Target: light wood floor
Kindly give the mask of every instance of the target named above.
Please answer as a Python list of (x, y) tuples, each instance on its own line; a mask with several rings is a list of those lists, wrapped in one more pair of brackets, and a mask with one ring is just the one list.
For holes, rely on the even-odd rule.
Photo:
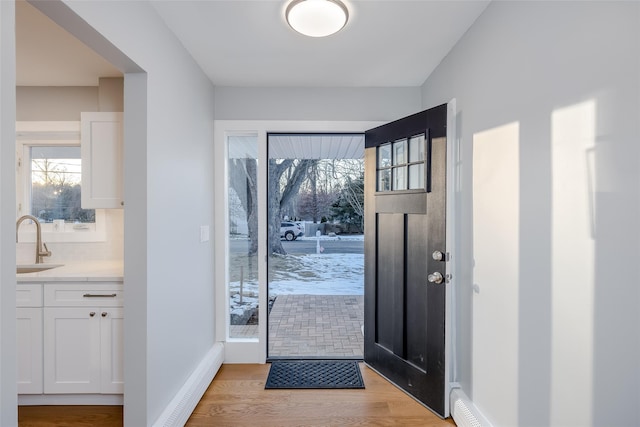
[[(366, 366), (361, 365), (366, 389), (350, 390), (264, 390), (270, 364), (262, 365), (223, 365), (185, 426), (192, 427), (215, 426), (219, 427), (270, 426), (286, 427), (291, 426), (394, 426), (449, 427), (455, 424), (450, 420), (441, 420)], [(37, 406), (39, 407), (19, 407), (19, 427), (122, 427), (122, 407), (98, 407), (94, 406), (72, 407)]]
[(123, 423), (123, 410), (122, 406), (18, 406), (18, 427), (122, 427)]

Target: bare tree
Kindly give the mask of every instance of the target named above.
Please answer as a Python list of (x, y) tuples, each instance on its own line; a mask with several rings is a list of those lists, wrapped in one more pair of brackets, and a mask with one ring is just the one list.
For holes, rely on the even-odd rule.
[(238, 159), (229, 159), (229, 178), (230, 186), (235, 192), (245, 213), (250, 241), (249, 255), (257, 254), (258, 248), (258, 224), (257, 199), (257, 160), (253, 158), (242, 158)]
[(355, 213), (361, 217), (364, 217), (364, 186), (362, 185), (363, 179), (353, 180), (348, 176), (347, 182), (343, 189), (342, 196), (345, 200), (352, 208)]
[[(289, 204), (298, 193), (302, 184), (308, 176), (310, 170), (317, 162), (317, 160), (307, 159), (300, 160), (288, 159), (281, 160), (269, 159), (269, 166), (268, 189), (268, 216), (269, 220), (268, 231), (269, 253), (286, 254), (280, 239), (281, 207)], [(286, 175), (286, 179), (282, 178)]]

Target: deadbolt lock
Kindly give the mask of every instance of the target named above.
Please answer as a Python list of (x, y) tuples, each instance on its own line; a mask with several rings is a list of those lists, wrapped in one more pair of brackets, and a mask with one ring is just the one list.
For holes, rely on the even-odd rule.
[(441, 261), (445, 259), (445, 256), (441, 251), (437, 250), (433, 252), (432, 255), (433, 260), (437, 261)]

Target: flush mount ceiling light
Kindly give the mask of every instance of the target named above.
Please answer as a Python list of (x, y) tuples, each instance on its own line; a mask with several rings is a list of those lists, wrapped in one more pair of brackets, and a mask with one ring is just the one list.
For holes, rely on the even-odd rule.
[(288, 24), (296, 31), (304, 35), (312, 37), (324, 37), (336, 33), (346, 25), (348, 18), (348, 11), (345, 5), (339, 0), (294, 0), (287, 7), (285, 14)]

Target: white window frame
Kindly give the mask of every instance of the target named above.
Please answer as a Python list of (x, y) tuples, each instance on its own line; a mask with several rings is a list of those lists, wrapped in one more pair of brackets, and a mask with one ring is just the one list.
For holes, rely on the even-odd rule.
[(218, 120), (214, 122), (214, 164), (215, 194), (214, 227), (215, 233), (219, 233), (214, 240), (216, 331), (216, 341), (224, 342), (225, 354), (224, 363), (266, 363), (268, 339), (267, 322), (267, 310), (259, 310), (259, 338), (229, 338), (229, 294), (227, 285), (229, 252), (228, 245), (229, 225), (228, 204), (228, 156), (227, 137), (233, 135), (257, 134), (258, 144), (258, 189), (258, 230), (259, 236), (258, 249), (259, 307), (267, 307), (267, 262), (266, 231), (268, 227), (266, 196), (266, 180), (268, 176), (267, 165), (267, 133), (361, 133), (386, 123), (377, 121), (266, 121)]
[[(50, 122), (46, 121), (20, 122), (16, 123), (16, 219), (23, 215), (30, 213), (30, 194), (31, 184), (30, 167), (27, 163), (30, 159), (30, 147), (35, 146), (80, 146), (80, 121)], [(53, 223), (41, 223), (43, 241), (52, 242), (106, 242), (105, 217), (104, 209), (95, 209), (95, 223), (84, 224), (81, 230), (66, 226), (64, 231), (53, 231)], [(19, 228), (19, 242), (35, 242), (36, 238), (35, 225), (25, 222)]]

